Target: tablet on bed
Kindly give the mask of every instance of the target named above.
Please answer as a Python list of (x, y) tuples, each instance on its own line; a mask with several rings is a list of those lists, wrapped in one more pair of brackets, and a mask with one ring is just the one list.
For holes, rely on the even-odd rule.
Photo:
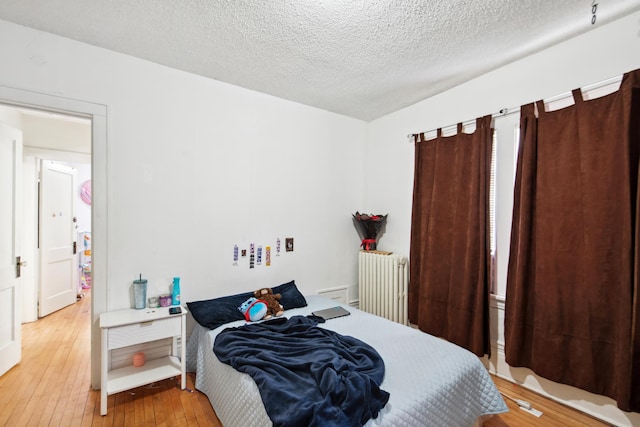
[(316, 311), (312, 312), (312, 315), (324, 318), (326, 320), (332, 319), (334, 318), (346, 316), (350, 314), (350, 312), (339, 306), (330, 308)]

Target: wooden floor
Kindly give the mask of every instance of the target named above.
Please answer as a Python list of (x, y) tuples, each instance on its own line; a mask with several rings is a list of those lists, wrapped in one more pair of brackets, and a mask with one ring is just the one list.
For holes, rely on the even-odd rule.
[(483, 427), (494, 427), (519, 426), (526, 427), (530, 426), (541, 427), (553, 426), (562, 427), (602, 427), (611, 425), (594, 418), (551, 400), (518, 385), (497, 377), (493, 377), (494, 381), (503, 395), (529, 402), (533, 408), (544, 413), (539, 418), (522, 409), (512, 399), (504, 398), (509, 409), (508, 413), (493, 416), (483, 423)]
[[(104, 417), (99, 414), (99, 391), (90, 390), (90, 293), (85, 297), (75, 304), (35, 322), (23, 325), (23, 351), (21, 363), (0, 378), (0, 426), (210, 426), (217, 427), (221, 426), (206, 396), (194, 389), (194, 374), (187, 375), (187, 390), (180, 390), (177, 379), (168, 380), (109, 396), (108, 401), (108, 414)], [(605, 424), (501, 379), (494, 378), (500, 390), (507, 395), (528, 401), (544, 414), (539, 418), (525, 412), (509, 399), (505, 399), (510, 411), (493, 417), (484, 423), (484, 427), (527, 426), (608, 426)]]
[(90, 323), (90, 293), (75, 304), (32, 323), (24, 324), (22, 328), (23, 351), (21, 363), (0, 378), (0, 426), (205, 426), (222, 427), (205, 395), (195, 390), (193, 374), (187, 374), (187, 390), (179, 389), (179, 379), (168, 380), (109, 396), (107, 416), (100, 416), (100, 392), (91, 389), (90, 368)]

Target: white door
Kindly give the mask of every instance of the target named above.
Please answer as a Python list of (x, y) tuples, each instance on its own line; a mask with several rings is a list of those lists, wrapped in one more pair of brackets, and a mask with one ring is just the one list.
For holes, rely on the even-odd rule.
[(76, 233), (74, 217), (75, 213), (75, 199), (74, 195), (76, 178), (76, 170), (70, 167), (52, 162), (44, 159), (41, 163), (40, 186), (40, 207), (39, 211), (40, 237), (40, 276), (39, 299), (39, 316), (42, 317), (76, 302), (78, 284), (76, 279), (78, 266), (76, 261), (75, 250)]
[(21, 131), (0, 122), (0, 375), (2, 375), (21, 360), (21, 310), (20, 282), (19, 275), (22, 235), (21, 195), (22, 135)]

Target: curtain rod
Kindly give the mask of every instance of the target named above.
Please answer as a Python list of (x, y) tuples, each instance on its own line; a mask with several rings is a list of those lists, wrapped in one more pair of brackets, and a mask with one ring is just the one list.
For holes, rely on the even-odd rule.
[[(584, 93), (605, 87), (611, 85), (620, 83), (623, 75), (619, 75), (581, 88)], [(497, 112), (492, 114), (492, 119), (518, 113), (520, 112), (520, 107), (513, 107), (509, 108), (502, 108)], [(546, 104), (566, 99), (567, 99), (573, 96), (571, 91), (542, 100)], [(436, 128), (428, 131), (410, 134), (407, 135), (409, 142), (413, 142), (416, 136), (422, 133), (426, 134), (430, 133), (437, 132), (438, 128)], [(458, 124), (454, 124), (443, 127), (441, 127), (442, 133), (446, 133), (455, 129), (457, 129)], [(462, 122), (462, 127), (467, 126), (475, 123), (476, 119), (473, 119)]]

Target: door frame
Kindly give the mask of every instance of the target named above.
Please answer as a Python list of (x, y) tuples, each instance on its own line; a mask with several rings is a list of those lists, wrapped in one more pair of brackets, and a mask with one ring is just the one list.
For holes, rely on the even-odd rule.
[(100, 389), (100, 364), (101, 346), (99, 320), (99, 314), (108, 310), (108, 294), (107, 290), (108, 276), (108, 185), (107, 178), (108, 174), (107, 125), (107, 105), (103, 104), (9, 87), (0, 85), (0, 103), (16, 107), (23, 107), (88, 118), (92, 120), (92, 129), (91, 133), (92, 143), (91, 155), (92, 193), (92, 253), (91, 344), (91, 383), (93, 389)]

